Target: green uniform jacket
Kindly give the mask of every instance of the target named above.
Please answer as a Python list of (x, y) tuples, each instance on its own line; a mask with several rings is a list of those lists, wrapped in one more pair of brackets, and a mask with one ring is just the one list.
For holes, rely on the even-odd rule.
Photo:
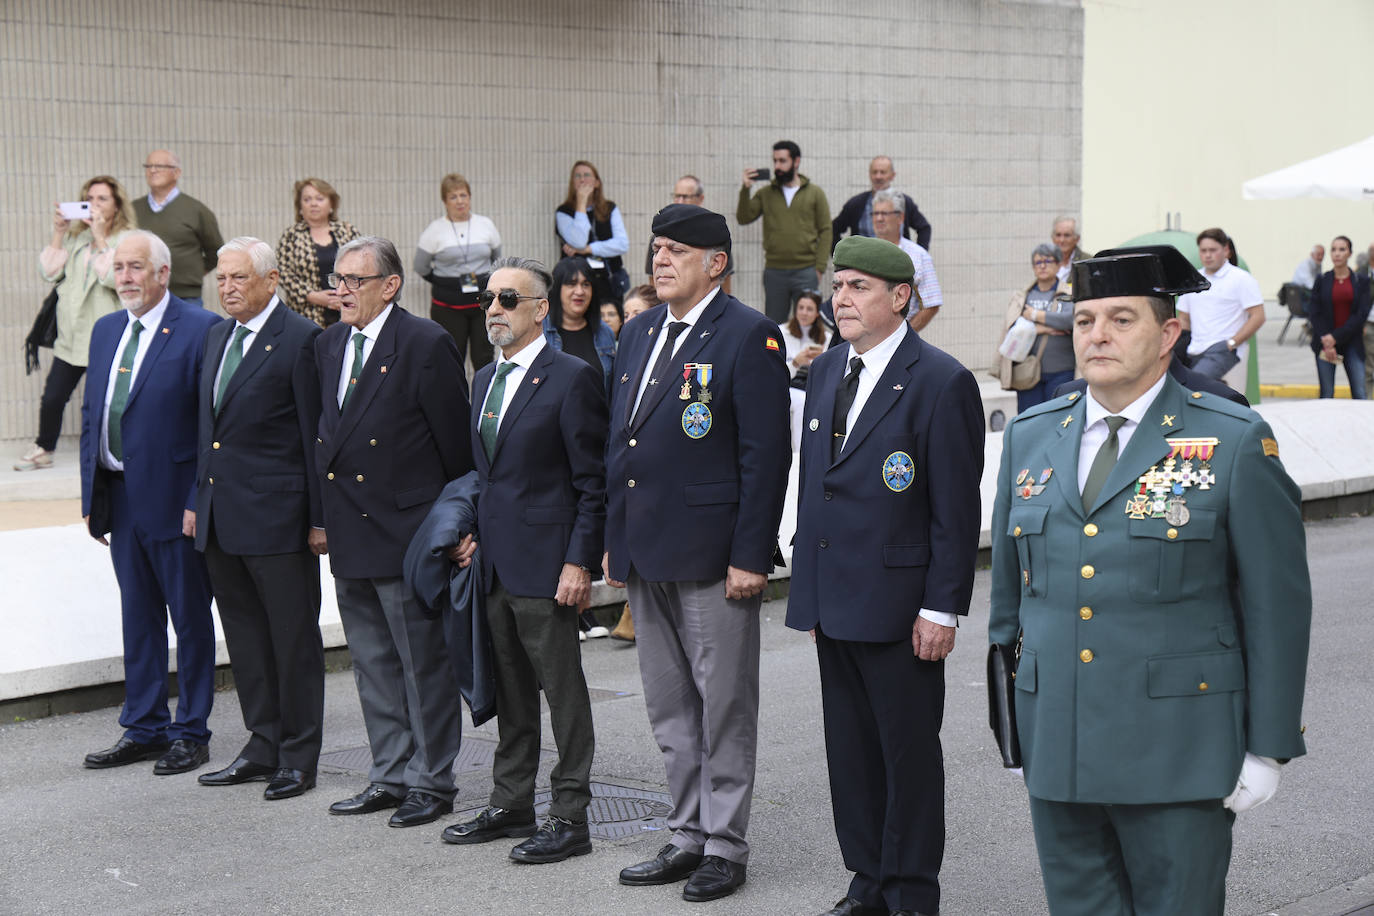
[(766, 269), (793, 270), (811, 267), (822, 272), (827, 268), (832, 247), (831, 240), (832, 227), (828, 202), (823, 191), (804, 175), (799, 175), (800, 184), (790, 206), (775, 179), (750, 197), (750, 187), (741, 186), (737, 207), (737, 221), (744, 226), (764, 216), (763, 241)]
[[(1283, 759), (1305, 754), (1300, 724), (1311, 613), (1311, 595), (1298, 488), (1283, 469), (1270, 428), (1256, 413), (1209, 394), (1189, 391), (1169, 378), (1133, 434), (1090, 512), (1085, 515), (1078, 486), (1078, 455), (1086, 402), (1077, 393), (1051, 400), (1017, 417), (1006, 429), (992, 522), (991, 642), (1010, 646), (1025, 633), (1014, 696), (1029, 794), (1048, 801), (1108, 804), (1147, 804), (1223, 798), (1234, 789), (1245, 752)], [(1216, 482), (1185, 487), (1186, 524), (1150, 515), (1133, 519), (1125, 509), (1150, 468), (1162, 469), (1173, 448), (1166, 438), (1217, 439), (1209, 465)], [(1203, 471), (1196, 456), (1189, 464), (1196, 476)]]

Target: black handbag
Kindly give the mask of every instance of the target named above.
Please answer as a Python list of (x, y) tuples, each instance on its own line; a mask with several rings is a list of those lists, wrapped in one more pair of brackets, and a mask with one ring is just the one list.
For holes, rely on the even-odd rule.
[(25, 342), (25, 354), (26, 376), (39, 369), (38, 348), (53, 348), (57, 336), (57, 310), (58, 294), (55, 286), (43, 302)]
[(990, 724), (1002, 757), (1004, 768), (1016, 768), (1022, 765), (1021, 751), (1017, 730), (1015, 706), (1015, 679), (1021, 641), (1019, 636), (1016, 647), (994, 644), (990, 645), (987, 661), (987, 679), (989, 695)]

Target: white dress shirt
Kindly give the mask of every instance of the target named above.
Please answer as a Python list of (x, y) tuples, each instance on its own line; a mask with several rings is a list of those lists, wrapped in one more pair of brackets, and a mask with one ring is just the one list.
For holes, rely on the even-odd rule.
[(1088, 389), (1085, 405), (1084, 428), (1081, 436), (1078, 463), (1077, 487), (1081, 494), (1098, 451), (1111, 432), (1105, 421), (1107, 416), (1123, 416), (1127, 421), (1118, 428), (1118, 457), (1124, 453), (1131, 437), (1149, 408), (1162, 390), (1168, 375), (1167, 370), (1146, 392), (1117, 414), (1113, 414), (1099, 403)]
[[(844, 375), (848, 376), (850, 363), (856, 355), (863, 360), (855, 399), (847, 416), (846, 431), (852, 431), (866, 403), (886, 369), (892, 357), (908, 331), (907, 323), (903, 320), (893, 333), (863, 354), (856, 354), (852, 344), (847, 345)], [(958, 618), (956, 613), (921, 607), (919, 616), (939, 625), (947, 627), (956, 627)], [(841, 449), (848, 444), (847, 437)]]
[[(695, 323), (699, 321), (707, 306), (718, 292), (719, 287), (713, 287), (710, 292), (680, 319), (674, 318), (671, 309), (666, 310), (664, 318), (661, 324), (645, 365), (645, 373), (638, 390), (631, 417), (635, 415), (650, 381), (649, 375), (656, 363), (658, 356), (667, 337), (666, 329), (670, 323), (682, 322), (688, 325), (675, 339), (672, 353), (676, 353), (693, 331)], [(664, 384), (669, 380), (661, 379), (656, 384)]]
[(219, 366), (217, 370), (212, 391), (212, 403), (218, 397), (225, 358), (234, 342), (234, 336), (240, 327), (245, 327), (250, 331), (244, 338), (241, 345), (241, 357), (246, 356), (256, 339), (257, 335), (273, 312), (279, 301), (278, 297), (274, 294), (265, 308), (248, 322), (236, 322), (227, 338), (225, 346), (220, 356)]
[(152, 212), (156, 213), (160, 212), (179, 196), (179, 187), (174, 187), (162, 202), (158, 203), (151, 192), (147, 196), (147, 201)]
[(132, 334), (132, 325), (136, 322), (143, 324), (129, 382), (129, 389), (131, 394), (143, 361), (158, 331), (170, 297), (165, 291), (160, 301), (140, 318), (133, 318), (132, 314), (127, 312), (129, 319), (113, 354), (105, 393), (100, 434), (100, 461), (103, 467), (118, 471), (124, 471), (122, 460), (116, 460), (109, 448), (108, 435), (110, 407), (119, 373), (119, 368), (125, 348)]
[[(528, 344), (508, 360), (504, 356), (497, 347), (498, 359), (496, 365), (497, 371), (503, 363), (510, 363), (514, 366), (506, 375), (503, 396), (498, 412), (497, 427), (498, 432), (504, 420), (508, 408), (520, 383), (538, 355), (546, 345), (545, 337), (541, 332)], [(493, 373), (492, 378), (483, 394), (481, 402), (483, 411), (497, 376)]]
[(342, 410), (343, 399), (350, 381), (355, 352), (353, 338), (355, 334), (362, 334), (365, 338), (363, 353), (363, 364), (364, 368), (386, 321), (393, 309), (393, 303), (388, 303), (384, 310), (362, 329), (354, 329), (346, 340), (336, 397), (336, 401)]

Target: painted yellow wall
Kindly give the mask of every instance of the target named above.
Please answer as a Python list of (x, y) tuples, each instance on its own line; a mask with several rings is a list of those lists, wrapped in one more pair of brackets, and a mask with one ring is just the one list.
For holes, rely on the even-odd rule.
[(1107, 247), (1141, 233), (1165, 227), (1166, 213), (1182, 212), (1182, 227), (1194, 233), (1215, 224), (1231, 234), (1267, 297), (1273, 297), (1311, 246), (1341, 233), (1352, 237), (1357, 253), (1374, 241), (1374, 207), (1367, 203), (1323, 200), (1248, 201), (1241, 198), (1242, 182), (1374, 135), (1374, 3), (1369, 0), (1201, 0), (1083, 0), (1085, 35), (1083, 137), (1083, 239), (1089, 251)]

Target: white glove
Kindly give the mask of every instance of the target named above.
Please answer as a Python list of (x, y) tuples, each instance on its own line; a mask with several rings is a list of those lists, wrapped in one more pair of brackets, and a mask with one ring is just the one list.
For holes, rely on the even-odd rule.
[(1255, 755), (1247, 752), (1244, 759), (1236, 788), (1222, 801), (1225, 807), (1237, 813), (1243, 812), (1268, 802), (1277, 792), (1281, 767), (1274, 758)]

